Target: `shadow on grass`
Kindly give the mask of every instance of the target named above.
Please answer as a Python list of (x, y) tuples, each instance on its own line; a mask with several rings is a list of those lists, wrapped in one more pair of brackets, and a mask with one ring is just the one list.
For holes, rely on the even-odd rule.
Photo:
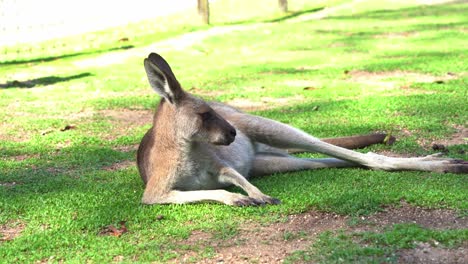
[[(169, 223), (180, 226), (192, 219), (192, 213), (205, 209), (208, 205), (166, 206), (149, 207), (140, 205), (141, 196), (144, 188), (135, 166), (121, 170), (105, 170), (106, 166), (122, 161), (135, 159), (135, 152), (123, 152), (114, 150), (108, 142), (90, 139), (86, 144), (76, 144), (55, 152), (46, 146), (52, 143), (12, 142), (0, 146), (0, 204), (3, 219), (31, 218), (54, 224), (56, 228), (63, 228), (66, 235), (75, 231), (97, 233), (101, 227), (123, 220), (138, 224), (147, 221), (154, 227), (160, 224), (151, 213), (157, 213), (168, 217)], [(439, 175), (421, 177), (422, 173), (383, 173), (358, 169), (325, 169), (311, 172), (302, 172), (274, 175), (270, 177), (259, 177), (252, 180), (254, 184), (267, 193), (283, 200), (283, 206), (239, 210), (254, 214), (259, 210), (286, 211), (290, 208), (310, 208), (347, 214), (368, 214), (379, 210), (380, 206), (399, 201), (403, 196), (417, 200), (421, 183), (425, 193), (435, 193), (437, 199), (449, 193), (456, 193), (455, 198), (450, 198), (448, 206), (453, 206), (460, 199), (464, 178)], [(310, 110), (317, 102), (306, 103), (287, 109), (281, 108), (265, 112), (264, 116), (272, 115), (275, 119), (294, 120), (298, 125), (310, 122), (316, 126), (307, 128), (310, 133), (315, 134), (314, 129), (327, 133), (332, 129), (342, 135), (366, 132), (381, 129), (384, 122), (398, 122), (375, 110), (384, 105), (391, 110), (397, 110), (407, 115), (422, 116), (416, 122), (427, 119), (444, 126), (443, 120), (436, 119), (440, 114), (440, 100), (446, 105), (444, 111), (449, 115), (460, 109), (460, 105), (451, 103), (450, 97), (442, 96), (436, 99), (429, 95), (423, 96), (404, 96), (393, 98), (369, 98), (358, 103), (354, 100), (344, 100), (336, 102), (319, 102), (320, 110), (311, 114)], [(370, 115), (369, 122), (337, 122), (337, 115), (350, 116), (342, 111), (356, 112), (355, 116)], [(234, 209), (223, 206), (216, 207), (209, 204), (216, 210), (209, 211), (210, 217), (222, 218), (221, 209), (231, 216)], [(31, 159), (14, 160), (20, 155), (39, 154)], [(161, 233), (173, 231), (162, 226)], [(38, 236), (37, 232), (24, 237)], [(334, 121), (327, 120), (327, 117), (334, 117)], [(207, 219), (205, 214), (198, 219)], [(418, 128), (426, 125), (416, 124)], [(315, 190), (312, 196), (310, 189)], [(372, 118), (380, 118), (379, 122)], [(453, 186), (450, 190), (445, 186)], [(70, 136), (71, 141), (77, 140)]]
[[(468, 5), (460, 5), (458, 1), (449, 3), (436, 5), (422, 6), (392, 10), (380, 10), (352, 15), (340, 16), (332, 16), (323, 19), (326, 20), (356, 20), (369, 19), (383, 21), (396, 21), (408, 19), (415, 19), (435, 17), (456, 17), (468, 13)], [(369, 28), (369, 30), (357, 32), (346, 30), (331, 30), (315, 31), (324, 34), (339, 34), (345, 36), (340, 40), (366, 40), (378, 37), (378, 35), (389, 33), (406, 33), (412, 35), (408, 33), (416, 33), (425, 31), (454, 30), (460, 30), (460, 34), (464, 33), (464, 27), (468, 21), (466, 18), (461, 22), (453, 22), (449, 20), (445, 22), (419, 24), (404, 26), (393, 26), (390, 24), (384, 27), (377, 27)], [(403, 38), (406, 35), (402, 34)]]
[(239, 25), (257, 23), (273, 23), (280, 22), (299, 16), (303, 15), (320, 11), (324, 9), (326, 7), (317, 7), (319, 8), (314, 8), (305, 10), (297, 11), (290, 11), (284, 15), (280, 17), (272, 19), (261, 20), (257, 22), (255, 22), (251, 20), (243, 20), (231, 22), (217, 23), (212, 24), (216, 26), (231, 25)]
[(264, 21), (262, 22), (270, 23), (281, 22), (292, 18), (306, 14), (311, 13), (317, 12), (322, 10), (326, 7), (317, 7), (319, 8), (315, 8), (301, 11), (291, 12), (289, 14), (282, 17)]
[(22, 60), (17, 60), (2, 62), (0, 62), (0, 66), (3, 65), (7, 66), (8, 65), (18, 65), (32, 63), (37, 63), (48, 62), (56, 60), (75, 57), (83, 55), (90, 55), (97, 54), (114, 51), (121, 50), (125, 50), (130, 49), (134, 47), (133, 45), (128, 45), (126, 46), (118, 47), (107, 49), (103, 49), (94, 51), (86, 52), (81, 52), (66, 54), (55, 56), (46, 57), (30, 59)]
[(87, 77), (92, 76), (92, 74), (85, 72), (87, 73), (82, 73), (80, 74), (63, 77), (54, 76), (50, 76), (33, 79), (25, 81), (20, 81), (16, 80), (7, 82), (8, 83), (0, 84), (0, 88), (6, 89), (13, 88), (32, 88), (36, 86), (44, 86), (54, 84), (61, 82), (66, 82), (71, 80), (83, 78)]
[[(423, 19), (428, 22), (431, 17), (447, 17), (447, 19), (430, 23), (410, 23), (406, 25), (394, 26), (390, 23), (386, 26), (378, 26), (357, 30), (343, 28), (331, 30), (324, 29), (314, 31), (319, 34), (339, 35), (332, 43), (343, 43), (338, 48), (350, 53), (367, 53), (381, 42), (391, 43), (394, 39), (395, 43), (410, 44), (410, 48), (406, 50), (390, 50), (374, 55), (382, 59), (378, 61), (355, 66), (365, 70), (374, 71), (409, 70), (442, 74), (449, 72), (462, 72), (467, 69), (461, 63), (466, 56), (466, 49), (461, 48), (457, 40), (463, 39), (465, 32), (464, 28), (468, 20), (459, 18), (464, 14), (468, 13), (468, 5), (460, 5), (460, 1), (435, 5), (406, 8), (395, 10), (380, 10), (348, 16), (331, 16), (323, 20), (365, 20), (394, 21)], [(415, 48), (436, 41), (446, 44), (452, 40), (456, 41), (451, 49), (446, 51), (442, 49), (434, 50), (434, 48), (424, 49)], [(305, 44), (303, 49), (309, 49)]]
[[(286, 74), (291, 75), (308, 73), (311, 72), (317, 72), (320, 70), (318, 69), (313, 68), (297, 67), (288, 67), (290, 68), (282, 67), (278, 67), (270, 66), (257, 73), (262, 74), (269, 75)], [(257, 68), (256, 66), (255, 69)]]
[(378, 57), (382, 58), (380, 62), (369, 63), (360, 67), (372, 71), (386, 71), (403, 70), (423, 72), (429, 72), (439, 74), (454, 74), (450, 72), (455, 72), (464, 71), (459, 68), (464, 66), (460, 63), (467, 52), (461, 51), (452, 51), (448, 52), (393, 52)]
[(407, 18), (411, 18), (428, 16), (432, 16), (443, 17), (447, 15), (459, 14), (460, 15), (466, 14), (468, 11), (468, 5), (462, 5), (462, 3), (467, 3), (467, 1), (454, 1), (452, 2), (434, 5), (423, 5), (415, 7), (405, 8), (400, 9), (388, 10), (383, 9), (369, 12), (366, 12), (354, 15), (334, 16), (329, 17), (324, 19), (347, 19), (351, 20), (358, 19), (366, 19), (364, 18), (383, 20), (395, 20)]

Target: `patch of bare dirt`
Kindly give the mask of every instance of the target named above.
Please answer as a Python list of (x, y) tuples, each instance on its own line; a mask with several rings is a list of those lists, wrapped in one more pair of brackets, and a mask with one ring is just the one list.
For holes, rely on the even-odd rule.
[(118, 110), (103, 110), (98, 112), (98, 115), (102, 116), (110, 120), (113, 125), (112, 129), (101, 136), (113, 141), (116, 138), (126, 134), (129, 131), (138, 127), (152, 124), (153, 118), (153, 112), (150, 110), (132, 110), (120, 109)]
[(457, 264), (468, 263), (468, 243), (461, 247), (454, 249), (443, 248), (434, 246), (429, 243), (424, 243), (420, 242), (422, 243), (418, 243), (416, 248), (412, 249), (400, 250), (399, 255), (398, 263), (405, 264), (410, 264), (414, 263), (423, 264)]
[[(432, 91), (415, 89), (408, 87), (413, 83), (442, 83), (449, 80), (456, 79), (459, 77), (457, 74), (452, 73), (448, 73), (442, 76), (435, 76), (428, 74), (413, 72), (403, 71), (373, 72), (364, 71), (356, 70), (347, 72), (347, 75), (350, 76), (350, 80), (356, 82), (365, 84), (377, 87), (377, 89), (384, 90), (398, 89), (403, 91), (408, 94), (417, 93), (423, 93), (427, 94), (433, 93)], [(401, 81), (402, 79), (405, 82), (402, 86)]]
[(194, 231), (193, 231), (188, 239), (184, 241), (184, 244), (192, 245), (196, 245), (203, 244), (207, 241), (213, 238), (212, 234), (204, 232), (200, 230), (196, 230)]
[(391, 38), (389, 39), (398, 38), (405, 38), (413, 36), (417, 36), (418, 34), (418, 32), (413, 31), (411, 32), (386, 32), (388, 33), (374, 35), (374, 38)]
[(17, 182), (0, 182), (0, 186), (9, 187), (10, 187), (14, 186), (18, 184)]
[(41, 156), (38, 154), (30, 155), (22, 154), (24, 155), (20, 155), (9, 157), (15, 161), (22, 161), (34, 158), (37, 158)]
[[(42, 131), (26, 131), (20, 127), (13, 124), (5, 123), (0, 123), (0, 131), (16, 131), (15, 134), (0, 133), (0, 140), (5, 140), (19, 142), (28, 141), (32, 133), (44, 135), (52, 133), (59, 133), (74, 129), (80, 129), (80, 125), (82, 121), (85, 122), (95, 116), (100, 116), (109, 119), (113, 125), (112, 129), (101, 135), (107, 139), (112, 140), (120, 136), (125, 135), (128, 131), (140, 126), (149, 125), (152, 123), (153, 115), (153, 110), (126, 110), (128, 109), (94, 111), (94, 110), (85, 109), (77, 113), (73, 113), (63, 116), (64, 122), (63, 127), (57, 128), (49, 128)], [(35, 113), (27, 113), (19, 111), (20, 112), (15, 112), (15, 116), (20, 115), (35, 117)], [(20, 157), (19, 155), (18, 160), (23, 160), (29, 157)], [(62, 146), (56, 146), (60, 148), (66, 147), (66, 144)], [(41, 115), (41, 117), (46, 117), (48, 116)], [(49, 116), (53, 118), (57, 116)]]
[(117, 151), (124, 152), (129, 152), (136, 151), (138, 149), (139, 145), (140, 144), (136, 144), (134, 145), (130, 145), (114, 147), (113, 149)]
[(105, 166), (101, 169), (108, 171), (116, 171), (125, 169), (135, 165), (136, 164), (135, 161), (128, 160), (124, 160), (126, 161), (117, 162), (107, 166)]
[(98, 114), (109, 118), (117, 123), (125, 126), (129, 126), (133, 127), (146, 125), (152, 123), (153, 118), (153, 114), (152, 110), (135, 110), (119, 109), (117, 110), (103, 110), (98, 112)]
[(227, 104), (240, 109), (244, 111), (258, 111), (271, 109), (292, 104), (304, 101), (304, 98), (301, 96), (293, 96), (295, 97), (277, 98), (267, 97), (263, 97), (259, 100), (252, 100), (244, 98), (238, 98), (227, 102)]
[(343, 72), (347, 75), (349, 81), (354, 82), (359, 84), (361, 89), (360, 94), (355, 96), (337, 97), (336, 100), (351, 99), (358, 99), (364, 97), (369, 97), (377, 95), (389, 96), (405, 96), (423, 94), (435, 94), (437, 91), (422, 88), (412, 87), (413, 83), (435, 83), (442, 84), (447, 81), (459, 78), (462, 76), (466, 76), (468, 73), (455, 73), (449, 72), (445, 75), (439, 76), (414, 72), (395, 70), (397, 71), (379, 72), (372, 72), (357, 70)]
[[(448, 151), (446, 147), (454, 145), (462, 145), (468, 143), (468, 130), (465, 126), (459, 125), (454, 126), (456, 132), (451, 136), (444, 139), (425, 138), (423, 137), (416, 139), (417, 143), (422, 147), (426, 149), (432, 149), (436, 151), (443, 152)], [(404, 136), (411, 136), (414, 134), (405, 128), (400, 128), (402, 129), (398, 132)]]
[[(312, 211), (297, 215), (289, 215), (286, 221), (264, 226), (258, 223), (250, 222), (243, 224), (236, 236), (228, 240), (217, 239), (209, 233), (201, 231), (196, 231), (182, 244), (202, 248), (208, 246), (215, 248), (215, 254), (213, 258), (205, 259), (199, 259), (196, 263), (282, 263), (287, 256), (296, 251), (307, 249), (314, 241), (319, 233), (326, 231), (335, 231), (340, 229), (352, 232), (369, 231), (380, 232), (384, 227), (400, 223), (415, 223), (424, 227), (434, 229), (462, 229), (468, 227), (468, 217), (459, 217), (455, 211), (444, 209), (428, 209), (412, 206), (403, 201), (399, 207), (388, 207), (384, 211), (368, 216), (362, 217), (360, 224), (350, 226), (346, 223), (349, 217), (328, 213)], [(401, 263), (468, 263), (468, 262), (455, 262), (463, 259), (468, 249), (467, 245), (454, 249), (447, 249), (440, 246), (435, 245), (418, 244), (418, 248), (399, 252)], [(197, 253), (189, 251), (173, 262), (180, 263), (190, 262), (197, 258)]]
[(440, 140), (432, 142), (432, 146), (434, 146), (434, 144), (445, 146), (457, 145), (466, 144), (468, 143), (468, 128), (467, 128), (463, 126), (457, 126), (455, 127), (456, 131), (449, 139)]
[[(5, 122), (1, 123), (0, 124), (0, 140), (18, 142), (23, 142), (29, 140), (30, 136), (29, 134), (30, 132), (22, 127), (21, 127), (17, 125)], [(10, 132), (15, 131), (15, 134)]]
[(360, 218), (365, 222), (365, 228), (378, 228), (401, 223), (414, 223), (430, 229), (460, 229), (468, 227), (468, 217), (459, 217), (454, 210), (444, 209), (425, 209), (417, 206), (413, 206), (402, 200), (399, 207), (387, 207), (384, 211), (368, 216)]
[(0, 242), (12, 240), (20, 235), (23, 230), (25, 229), (25, 225), (23, 222), (19, 221), (11, 221), (5, 224), (1, 225), (0, 226)]
[(452, 0), (417, 0), (418, 5), (419, 4), (428, 5), (435, 5), (449, 2), (449, 3), (454, 1)]
[[(81, 122), (91, 122), (93, 117), (103, 117), (110, 120), (113, 125), (111, 130), (102, 132), (100, 136), (109, 140), (113, 140), (118, 137), (125, 135), (129, 131), (141, 126), (152, 124), (153, 114), (153, 110), (129, 110), (125, 109), (96, 111), (89, 109), (84, 109), (79, 112), (61, 116), (64, 121), (63, 126), (58, 128), (54, 127), (48, 128), (42, 131), (26, 131), (21, 127), (14, 124), (5, 123), (0, 123), (0, 140), (23, 142), (29, 140), (33, 133), (44, 135), (52, 133), (61, 133), (69, 130), (80, 129)], [(19, 112), (14, 111), (14, 116), (29, 116), (33, 117), (38, 116), (33, 113)], [(18, 156), (14, 158), (19, 161), (31, 158), (27, 156)], [(65, 142), (57, 146), (57, 148), (63, 148), (68, 146), (70, 142)], [(17, 132), (13, 134), (7, 134), (8, 130)], [(43, 118), (50, 117), (45, 115), (39, 115)], [(49, 116), (52, 118), (56, 118), (56, 116)]]
[[(201, 245), (208, 245), (216, 248), (216, 254), (214, 258), (201, 260), (196, 263), (282, 263), (285, 258), (294, 251), (305, 249), (310, 246), (316, 235), (327, 230), (334, 230), (346, 227), (346, 221), (347, 217), (329, 213), (312, 211), (303, 214), (288, 216), (287, 222), (279, 222), (266, 226), (251, 222), (243, 225), (237, 235), (232, 240), (217, 240), (212, 238), (211, 235), (200, 231), (194, 232), (190, 238), (184, 242), (190, 245), (196, 244)], [(189, 252), (175, 262), (187, 262), (194, 254)]]
[(188, 89), (189, 92), (194, 94), (195, 95), (203, 97), (214, 97), (222, 95), (226, 93), (222, 90), (208, 90), (202, 89), (195, 87), (190, 87), (192, 88)]

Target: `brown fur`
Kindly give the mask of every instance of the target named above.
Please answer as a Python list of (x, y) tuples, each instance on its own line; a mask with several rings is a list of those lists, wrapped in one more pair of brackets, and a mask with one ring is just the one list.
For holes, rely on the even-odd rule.
[[(175, 173), (173, 164), (177, 164), (180, 157), (180, 151), (178, 150), (174, 130), (174, 122), (170, 118), (173, 114), (174, 110), (163, 101), (162, 99), (155, 114), (153, 128), (149, 130), (145, 136), (144, 142), (140, 146), (138, 153), (139, 159), (144, 159), (144, 162), (139, 162), (140, 173), (147, 186), (144, 196), (150, 196), (161, 195), (169, 190)], [(152, 129), (155, 127), (163, 127), (167, 129)], [(147, 146), (148, 144), (152, 146)]]

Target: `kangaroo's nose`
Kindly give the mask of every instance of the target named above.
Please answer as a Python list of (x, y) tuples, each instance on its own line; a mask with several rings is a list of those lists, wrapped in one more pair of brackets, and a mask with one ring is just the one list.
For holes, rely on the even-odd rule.
[(230, 135), (233, 137), (237, 136), (236, 135), (236, 130), (235, 129), (231, 129), (230, 131)]

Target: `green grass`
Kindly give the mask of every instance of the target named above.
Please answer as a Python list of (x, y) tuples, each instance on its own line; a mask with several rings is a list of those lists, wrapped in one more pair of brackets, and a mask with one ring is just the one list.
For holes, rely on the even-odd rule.
[(313, 260), (319, 263), (397, 263), (398, 258), (396, 254), (398, 250), (415, 248), (418, 243), (422, 242), (429, 243), (434, 246), (440, 244), (445, 247), (453, 247), (458, 246), (464, 241), (468, 239), (468, 230), (432, 230), (421, 227), (415, 224), (396, 224), (380, 233), (372, 232), (358, 232), (347, 234), (341, 231), (336, 233), (329, 231), (322, 233), (315, 244), (308, 250), (294, 252), (287, 260), (286, 263), (291, 263), (299, 261), (309, 262)]
[[(118, 117), (127, 111), (151, 113), (159, 98), (148, 87), (141, 60), (148, 55), (140, 47), (187, 31), (204, 30), (205, 26), (176, 26), (166, 33), (144, 30), (151, 22), (96, 33), (95, 37), (103, 42), (74, 53), (74, 46), (80, 45), (79, 37), (61, 40), (68, 44), (62, 49), (45, 49), (17, 55), (7, 50), (0, 63), (0, 165), (0, 227), (9, 229), (22, 224), (24, 229), (16, 239), (1, 242), (0, 259), (5, 263), (47, 261), (55, 262), (109, 262), (121, 255), (126, 262), (167, 261), (191, 249), (206, 257), (213, 256), (213, 248), (180, 247), (195, 229), (212, 233), (214, 238), (228, 240), (235, 236), (241, 223), (252, 220), (268, 224), (287, 215), (313, 209), (355, 216), (374, 213), (387, 205), (396, 205), (403, 199), (412, 204), (429, 208), (447, 208), (462, 212), (468, 211), (467, 178), (463, 175), (410, 172), (386, 172), (357, 169), (332, 169), (282, 174), (252, 179), (252, 183), (267, 194), (282, 200), (279, 206), (236, 208), (215, 204), (144, 206), (140, 204), (143, 186), (135, 166), (114, 170), (105, 169), (116, 162), (135, 161), (135, 148), (150, 125)], [(417, 155), (431, 154), (430, 143), (435, 140), (449, 139), (459, 126), (466, 126), (468, 111), (466, 101), (468, 89), (466, 35), (468, 6), (464, 4), (448, 4), (436, 6), (416, 6), (404, 1), (385, 10), (382, 5), (375, 7), (365, 1), (352, 11), (344, 9), (325, 19), (288, 23), (287, 17), (272, 12), (267, 15), (249, 14), (235, 22), (246, 29), (211, 37), (181, 50), (165, 51), (162, 55), (168, 60), (183, 86), (202, 95), (206, 99), (228, 102), (239, 98), (253, 103), (268, 99), (268, 109), (256, 109), (254, 113), (293, 125), (319, 137), (343, 136), (389, 130), (399, 139), (394, 146), (373, 146), (362, 151), (387, 151)], [(424, 237), (443, 240), (447, 232), (447, 245), (466, 239), (466, 231), (437, 231), (404, 225), (381, 233), (345, 236), (327, 233), (303, 255), (311, 256), (317, 252), (326, 252), (331, 244), (350, 250), (344, 253), (352, 260), (392, 257), (392, 252)], [(98, 235), (108, 225), (118, 226), (120, 221), (125, 221), (128, 232), (119, 237)], [(467, 144), (449, 146), (448, 157), (466, 159)], [(129, 43), (115, 42), (111, 36), (120, 30), (132, 35)], [(323, 3), (303, 5), (296, 1), (298, 12), (319, 8)], [(382, 77), (357, 78), (352, 74), (357, 71), (371, 73)], [(355, 239), (361, 239), (375, 246), (367, 253)], [(103, 56), (117, 58), (116, 62), (99, 64), (104, 61)], [(229, 21), (213, 16), (215, 24), (222, 25)], [(289, 103), (275, 105), (278, 98), (290, 99)], [(135, 56), (119, 57), (126, 52), (136, 52)], [(69, 124), (75, 125), (74, 129), (60, 131)], [(297, 234), (284, 234), (286, 240)], [(388, 235), (396, 238), (385, 242)], [(403, 238), (399, 234), (410, 229)], [(279, 22), (256, 23), (275, 20)]]
[[(60, 39), (55, 39), (38, 43), (28, 43), (12, 46), (0, 47), (0, 66), (10, 65), (33, 64), (79, 57), (90, 57), (109, 52), (129, 49), (143, 46), (184, 33), (208, 28), (209, 26), (203, 24), (195, 9), (188, 9), (172, 15), (164, 16), (135, 23), (130, 23), (124, 26), (79, 35), (75, 35)], [(337, 3), (344, 2), (343, 0), (323, 0), (317, 1), (295, 0), (289, 1), (289, 12), (285, 14), (280, 12), (277, 3), (273, 4), (268, 0), (257, 0), (253, 2), (246, 0), (220, 0), (211, 4), (210, 8), (211, 12), (210, 25), (239, 24), (257, 22), (268, 22), (274, 20), (280, 20), (317, 10)]]

